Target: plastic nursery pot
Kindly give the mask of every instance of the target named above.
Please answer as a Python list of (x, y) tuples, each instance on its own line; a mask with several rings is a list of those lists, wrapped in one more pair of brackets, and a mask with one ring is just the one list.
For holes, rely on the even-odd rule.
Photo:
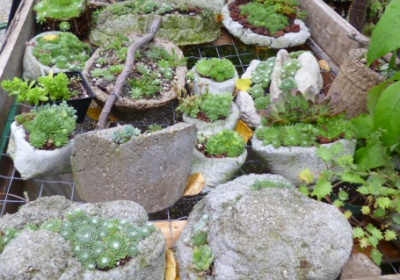
[[(68, 72), (63, 72), (68, 76), (66, 77), (70, 78), (78, 76), (81, 79), (83, 92), (81, 94), (78, 98), (71, 99), (66, 101), (68, 105), (74, 108), (77, 112), (76, 111), (77, 118), (76, 122), (81, 124), (84, 120), (89, 107), (91, 102), (95, 95), (92, 89), (89, 85), (87, 80), (80, 71), (70, 71)], [(51, 103), (59, 104), (63, 101), (57, 101)], [(55, 73), (56, 76), (59, 73)]]

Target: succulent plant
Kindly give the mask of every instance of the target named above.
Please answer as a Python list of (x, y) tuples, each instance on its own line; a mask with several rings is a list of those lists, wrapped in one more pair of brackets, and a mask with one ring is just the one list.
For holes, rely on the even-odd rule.
[(25, 130), (29, 133), (29, 141), (32, 146), (39, 149), (56, 147), (58, 148), (63, 146), (68, 143), (76, 127), (76, 110), (73, 108), (68, 106), (65, 101), (58, 105), (51, 105), (49, 104), (32, 109), (29, 113), (24, 113), (15, 117), (16, 121), (23, 126)]
[(41, 0), (33, 7), (36, 12), (36, 20), (40, 23), (44, 23), (47, 19), (66, 20), (79, 16), (83, 12), (86, 7), (86, 2), (82, 0)]
[(230, 60), (226, 59), (214, 58), (209, 59), (207, 58), (202, 58), (196, 63), (195, 68), (200, 75), (204, 77), (211, 78), (218, 82), (222, 82), (232, 78), (236, 76), (236, 70), (233, 64)]
[(194, 268), (198, 271), (208, 271), (211, 265), (214, 260), (214, 255), (213, 255), (211, 247), (208, 245), (200, 245), (202, 246), (198, 246), (194, 247), (193, 254), (193, 260)]
[(232, 93), (223, 93), (219, 94), (205, 93), (205, 94), (186, 97), (182, 102), (176, 110), (187, 114), (191, 117), (196, 118), (199, 113), (204, 113), (207, 118), (212, 122), (222, 118), (227, 117), (231, 113), (231, 109), (233, 98)]
[(245, 149), (246, 144), (243, 137), (237, 132), (229, 129), (225, 129), (209, 137), (205, 145), (205, 150), (207, 154), (214, 156), (218, 156), (223, 155), (229, 157), (237, 157), (243, 153)]
[(141, 134), (141, 131), (137, 128), (131, 125), (126, 125), (124, 129), (122, 130), (115, 131), (112, 135), (112, 141), (118, 144), (122, 144), (127, 142)]

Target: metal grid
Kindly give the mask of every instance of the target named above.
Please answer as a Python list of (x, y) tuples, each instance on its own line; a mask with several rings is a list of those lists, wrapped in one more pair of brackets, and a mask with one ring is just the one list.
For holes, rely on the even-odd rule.
[[(71, 176), (67, 176), (60, 180), (56, 180), (46, 177), (25, 181), (20, 178), (18, 173), (13, 166), (11, 158), (5, 154), (7, 144), (9, 136), (9, 124), (2, 135), (0, 143), (0, 217), (8, 213), (16, 212), (21, 205), (43, 196), (53, 195), (47, 191), (52, 186), (56, 186), (64, 191), (63, 196), (73, 201), (80, 201), (75, 191), (75, 184)], [(202, 45), (194, 47), (188, 47), (183, 49), (185, 55), (188, 59), (188, 68), (190, 69), (200, 58), (209, 57), (229, 58), (234, 64), (238, 71), (239, 75), (243, 74), (253, 59), (264, 59), (272, 55), (275, 55), (274, 51), (253, 46), (240, 44), (232, 38), (228, 36), (224, 36), (224, 40), (210, 45)], [(149, 123), (165, 127), (180, 121), (179, 117), (174, 113), (178, 103), (174, 103), (157, 112), (160, 116), (149, 115), (138, 118), (128, 122), (143, 130), (148, 127)], [(181, 220), (186, 220), (187, 216), (177, 215), (173, 210), (187, 204), (192, 207), (200, 200), (204, 197), (204, 193), (193, 197), (183, 197), (171, 208), (155, 213), (149, 215), (151, 220), (156, 220), (161, 215), (166, 221)], [(248, 156), (246, 162), (237, 173), (234, 177), (252, 173), (263, 173), (263, 163), (253, 153), (248, 145)], [(399, 273), (399, 265), (400, 259), (393, 259), (392, 256), (384, 255), (383, 274), (388, 274)], [(12, 112), (7, 121), (10, 125), (17, 111), (22, 109), (20, 104), (13, 104)], [(96, 122), (86, 118), (85, 122)], [(85, 131), (82, 128), (78, 133)], [(329, 88), (330, 84), (324, 87)]]

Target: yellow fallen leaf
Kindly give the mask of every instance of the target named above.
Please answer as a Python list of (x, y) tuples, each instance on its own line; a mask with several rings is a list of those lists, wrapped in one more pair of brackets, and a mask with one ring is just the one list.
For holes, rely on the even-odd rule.
[(167, 249), (166, 252), (166, 265), (165, 280), (176, 280), (180, 278), (177, 278), (177, 267), (173, 252), (169, 249)]
[(331, 69), (329, 63), (325, 60), (319, 60), (319, 65), (321, 70), (327, 71), (331, 71)]
[(60, 36), (56, 35), (47, 35), (42, 37), (44, 38), (44, 39), (48, 41), (51, 41), (56, 39)]
[(240, 120), (239, 120), (236, 127), (236, 131), (240, 134), (242, 135), (245, 140), (246, 144), (248, 142), (251, 137), (252, 137), (254, 133), (253, 131), (244, 121)]
[(240, 90), (241, 91), (247, 92), (249, 89), (251, 85), (251, 79), (249, 78), (245, 78), (247, 79), (238, 79), (236, 82), (236, 88)]
[[(100, 117), (101, 111), (102, 109), (99, 107), (90, 107), (87, 112), (87, 115), (92, 119), (97, 121), (98, 119), (99, 121), (99, 115)], [(110, 114), (109, 119), (111, 121), (115, 121), (119, 120), (111, 115)]]
[(183, 196), (192, 196), (200, 193), (204, 187), (205, 185), (205, 180), (204, 176), (200, 173), (196, 173), (188, 177), (186, 188), (184, 193)]
[(304, 169), (299, 175), (299, 179), (304, 182), (308, 185), (314, 182), (314, 177), (311, 171), (309, 170), (311, 169)]

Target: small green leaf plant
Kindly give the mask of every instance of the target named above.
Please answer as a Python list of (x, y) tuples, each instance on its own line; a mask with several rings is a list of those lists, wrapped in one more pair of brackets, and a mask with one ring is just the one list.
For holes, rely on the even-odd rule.
[(0, 236), (0, 254), (7, 245), (7, 244), (25, 230), (45, 230), (54, 232), (60, 234), (64, 239), (68, 241), (75, 256), (87, 270), (92, 270), (96, 269), (104, 271), (121, 265), (121, 261), (137, 257), (140, 253), (138, 243), (147, 238), (156, 231), (156, 227), (151, 223), (136, 224), (117, 219), (107, 219), (94, 216), (90, 216), (82, 210), (77, 210), (73, 212), (66, 213), (64, 219), (51, 219), (39, 225), (35, 225), (31, 224), (20, 230), (11, 228), (7, 228)]
[(208, 137), (206, 137), (199, 136), (199, 141), (201, 149), (204, 147), (204, 151), (206, 156), (213, 157), (238, 157), (244, 152), (246, 147), (246, 143), (244, 139), (238, 132), (229, 129), (225, 129), (215, 134)]
[(214, 94), (206, 92), (206, 93), (199, 95), (188, 96), (182, 100), (181, 104), (177, 107), (177, 111), (184, 113), (193, 118), (201, 118), (201, 120), (212, 122), (216, 121), (220, 119), (224, 119), (231, 113), (231, 109), (233, 98), (232, 94), (228, 93)]
[(114, 143), (121, 144), (128, 142), (132, 139), (136, 138), (137, 136), (141, 134), (141, 130), (131, 125), (127, 125), (123, 130), (119, 130), (114, 132), (112, 135), (112, 140)]
[[(382, 260), (382, 254), (379, 250), (378, 245), (381, 240), (391, 241), (397, 238), (396, 232), (389, 226), (397, 221), (392, 217), (400, 211), (400, 179), (392, 164), (389, 161), (386, 166), (382, 168), (371, 170), (362, 169), (362, 166), (355, 164), (353, 156), (349, 155), (342, 155), (344, 149), (342, 143), (336, 143), (329, 148), (321, 146), (318, 150), (318, 155), (323, 159), (327, 166), (327, 169), (321, 173), (315, 183), (312, 173), (305, 170), (300, 177), (306, 184), (300, 187), (300, 191), (305, 194), (314, 197), (318, 200), (327, 202), (333, 204), (341, 210), (349, 221), (353, 228), (353, 235), (356, 242), (358, 242), (361, 248), (372, 247), (371, 257), (375, 263), (380, 264)], [(348, 206), (354, 198), (345, 187), (343, 188), (344, 185), (350, 185), (355, 194), (362, 201), (359, 204), (362, 216), (355, 216)]]
[(294, 91), (290, 93), (283, 93), (279, 98), (270, 103), (267, 109), (259, 111), (262, 117), (262, 126), (256, 129), (255, 133), (258, 138), (263, 141), (265, 145), (272, 145), (276, 148), (283, 146), (294, 146), (309, 147), (320, 144), (330, 143), (340, 139), (353, 139), (355, 136), (355, 129), (352, 123), (345, 118), (343, 114), (335, 109), (336, 99), (336, 95), (325, 97), (317, 95), (314, 101), (306, 99), (299, 91)]
[(86, 7), (86, 2), (82, 0), (41, 0), (35, 4), (34, 9), (36, 12), (36, 21), (41, 24), (46, 22), (48, 19), (57, 20), (66, 20), (71, 19), (77, 17), (82, 14), (82, 13)]
[(37, 43), (33, 49), (33, 54), (41, 64), (51, 67), (56, 67), (61, 69), (78, 71), (82, 70), (87, 60), (89, 59), (92, 52), (90, 45), (82, 42), (74, 34), (67, 32), (62, 32), (56, 35), (51, 35), (41, 36), (37, 38)]
[(261, 180), (258, 179), (254, 181), (254, 182), (250, 187), (250, 189), (254, 191), (258, 191), (267, 188), (293, 188), (293, 185), (283, 182), (279, 182), (268, 180), (267, 179)]
[(48, 75), (39, 77), (38, 82), (25, 80), (15, 77), (11, 80), (5, 80), (1, 82), (1, 86), (8, 92), (10, 96), (16, 96), (19, 103), (26, 103), (32, 105), (38, 105), (42, 102), (45, 102), (49, 100), (56, 101), (68, 100), (80, 93), (69, 88), (70, 80), (65, 73), (59, 73), (55, 75), (51, 70)]
[(73, 135), (76, 127), (76, 110), (73, 108), (68, 106), (65, 101), (58, 105), (54, 104), (52, 105), (48, 104), (43, 106), (39, 106), (33, 109), (29, 112), (18, 115), (15, 118), (18, 124), (22, 125), (28, 134), (30, 144), (35, 148), (40, 149), (50, 149), (59, 148), (67, 144)]
[(230, 79), (235, 77), (236, 73), (236, 69), (232, 62), (228, 59), (224, 58), (223, 59), (217, 58), (202, 58), (194, 66), (196, 70), (201, 76), (215, 80), (217, 82), (223, 82)]

